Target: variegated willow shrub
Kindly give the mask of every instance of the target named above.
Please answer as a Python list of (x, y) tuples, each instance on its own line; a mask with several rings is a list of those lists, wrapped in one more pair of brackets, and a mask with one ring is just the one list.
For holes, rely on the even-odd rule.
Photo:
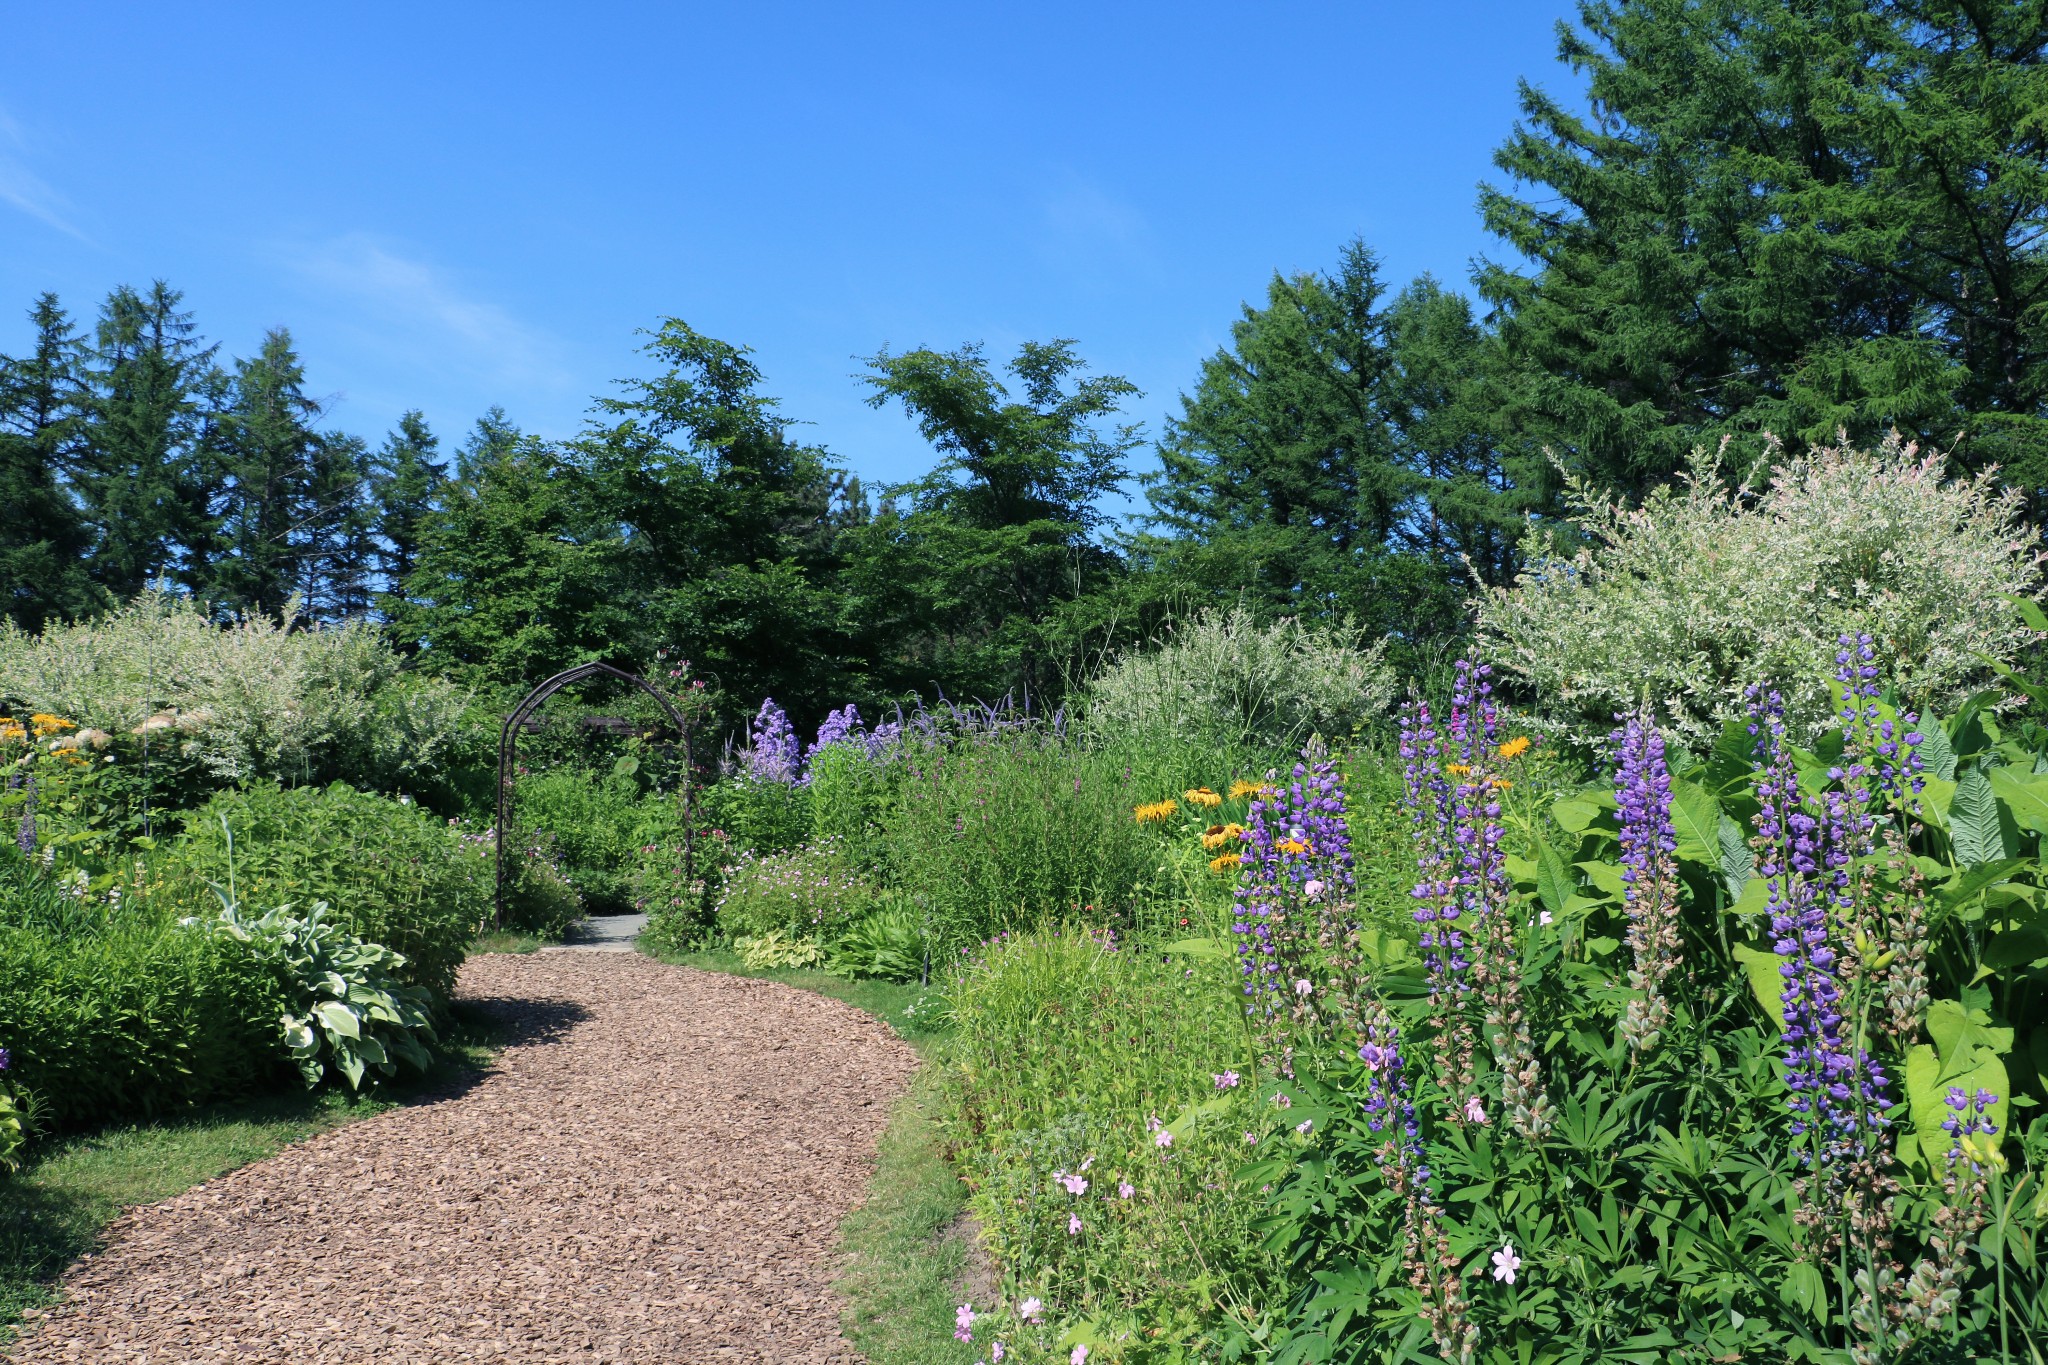
[(1545, 728), (1553, 735), (1590, 745), (1606, 734), (1613, 716), (1645, 693), (1658, 699), (1659, 719), (1682, 743), (1709, 747), (1729, 720), (1746, 717), (1745, 688), (1756, 682), (1781, 693), (1792, 738), (1807, 745), (1834, 723), (1827, 683), (1838, 636), (1870, 634), (1891, 659), (1900, 685), (1923, 705), (1951, 711), (1989, 676), (1988, 659), (2008, 664), (2033, 637), (2010, 612), (2009, 597), (2034, 595), (2042, 586), (2037, 538), (2020, 523), (2020, 494), (1991, 477), (1948, 480), (1940, 454), (1923, 455), (1893, 438), (1874, 451), (1824, 447), (1792, 458), (1769, 447), (1764, 481), (1731, 483), (1720, 458), (1697, 453), (1689, 479), (1658, 489), (1633, 508), (1580, 482), (1570, 486), (1583, 548), (1563, 556), (1532, 532), (1516, 582), (1478, 595), (1479, 622), (1496, 661), (1542, 698)]
[(1781, 692), (1752, 686), (1745, 712), (1692, 752), (1643, 710), (1623, 713), (1609, 740), (1613, 780), (1543, 793), (1544, 818), (1524, 824), (1534, 770), (1498, 727), (1488, 668), (1466, 662), (1445, 710), (1414, 698), (1404, 711), (1401, 750), (1413, 869), (1404, 898), (1413, 940), (1365, 933), (1336, 773), (1318, 768), (1256, 805), (1248, 818), (1235, 921), (1261, 1094), (1286, 1114), (1268, 1125), (1248, 1182), (1269, 1191), (1270, 1246), (1289, 1260), (1292, 1295), (1222, 1334), (1283, 1361), (2026, 1361), (2048, 1353), (2047, 1195), (2048, 1099), (2047, 733), (2007, 733), (1978, 698), (1944, 722), (1906, 712), (1886, 683), (1887, 663), (1868, 635), (1838, 640), (1832, 664), (1833, 724), (1804, 744)]

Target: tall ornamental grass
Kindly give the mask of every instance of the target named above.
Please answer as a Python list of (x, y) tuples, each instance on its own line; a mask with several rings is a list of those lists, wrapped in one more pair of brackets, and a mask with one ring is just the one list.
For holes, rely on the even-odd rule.
[(1688, 746), (1711, 745), (1725, 721), (1743, 716), (1745, 688), (1758, 681), (1782, 693), (1793, 737), (1808, 742), (1830, 723), (1832, 660), (1839, 636), (1869, 634), (1897, 664), (1901, 688), (1927, 705), (1947, 712), (1991, 676), (1986, 658), (2009, 663), (2032, 638), (2010, 608), (2009, 595), (2033, 597), (2041, 591), (2040, 553), (2020, 518), (2021, 495), (1985, 475), (1949, 480), (1938, 452), (1923, 454), (1893, 438), (1871, 452), (1836, 446), (1794, 456), (1778, 454), (1762, 484), (1731, 484), (1719, 458), (1697, 455), (1690, 476), (1631, 507), (1580, 482), (1570, 486), (1585, 547), (1561, 557), (1536, 538), (1525, 546), (1526, 565), (1512, 585), (1482, 591), (1477, 600), (1481, 630), (1498, 664), (1533, 690), (1552, 734), (1592, 745), (1605, 735), (1615, 715), (1648, 696), (1661, 723)]

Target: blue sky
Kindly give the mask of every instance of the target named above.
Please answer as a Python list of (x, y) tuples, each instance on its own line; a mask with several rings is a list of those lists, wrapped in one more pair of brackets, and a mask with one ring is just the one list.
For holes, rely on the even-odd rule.
[(251, 354), (268, 326), (290, 326), (333, 425), (375, 438), (416, 405), (451, 444), (494, 401), (529, 431), (571, 433), (593, 394), (639, 367), (633, 332), (666, 314), (756, 350), (771, 394), (862, 477), (888, 481), (921, 473), (932, 457), (900, 412), (868, 410), (853, 374), (875, 349), (983, 342), (1000, 357), (1022, 340), (1072, 336), (1095, 368), (1128, 376), (1147, 392), (1129, 413), (1154, 433), (1247, 299), (1258, 299), (1271, 272), (1326, 268), (1354, 234), (1375, 246), (1395, 281), (1425, 270), (1462, 285), (1473, 257), (1502, 249), (1478, 225), (1474, 195), (1515, 115), (1516, 78), (1569, 90), (1552, 33), (1564, 0), (1317, 4), (637, 4), (73, 5), (0, 1), (0, 351), (21, 350), (31, 298), (49, 288), (87, 317), (112, 285), (168, 279), (226, 354)]

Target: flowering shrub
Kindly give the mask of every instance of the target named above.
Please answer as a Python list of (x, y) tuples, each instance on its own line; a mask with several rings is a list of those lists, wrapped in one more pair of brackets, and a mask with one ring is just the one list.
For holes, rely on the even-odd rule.
[(1892, 439), (1873, 452), (1831, 447), (1777, 460), (1766, 484), (1730, 486), (1717, 459), (1699, 456), (1688, 482), (1658, 489), (1634, 509), (1579, 483), (1572, 486), (1586, 547), (1566, 558), (1531, 540), (1516, 583), (1478, 596), (1480, 624), (1503, 667), (1535, 689), (1550, 729), (1592, 747), (1647, 692), (1659, 721), (1688, 746), (1712, 745), (1726, 721), (1744, 716), (1743, 689), (1758, 681), (1782, 694), (1791, 739), (1806, 744), (1833, 723), (1828, 681), (1837, 637), (1868, 633), (1894, 662), (1903, 691), (1940, 710), (1954, 707), (1989, 675), (1984, 656), (2007, 662), (2032, 636), (2011, 614), (2007, 595), (2034, 596), (2042, 584), (2032, 536), (2019, 525), (2019, 493), (2000, 489), (1989, 476), (1947, 481), (1939, 454), (1922, 455)]
[(11, 1056), (6, 1048), (0, 1046), (0, 1176), (11, 1172), (19, 1166), (18, 1154), (27, 1137), (22, 1108), (6, 1084), (5, 1074), (11, 1062)]
[(1393, 697), (1393, 679), (1379, 642), (1360, 650), (1337, 633), (1315, 629), (1288, 617), (1262, 626), (1242, 607), (1205, 611), (1181, 623), (1148, 649), (1122, 655), (1089, 684), (1084, 699), (1088, 730), (1117, 740), (1278, 753), (1294, 751), (1313, 734), (1341, 740), (1358, 724), (1383, 713)]

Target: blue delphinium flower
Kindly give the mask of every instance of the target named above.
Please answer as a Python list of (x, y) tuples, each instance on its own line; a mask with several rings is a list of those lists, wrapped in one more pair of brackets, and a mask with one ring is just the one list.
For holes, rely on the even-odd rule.
[(799, 742), (786, 714), (771, 698), (765, 698), (750, 730), (750, 744), (743, 757), (746, 773), (757, 781), (794, 784), (800, 776)]

